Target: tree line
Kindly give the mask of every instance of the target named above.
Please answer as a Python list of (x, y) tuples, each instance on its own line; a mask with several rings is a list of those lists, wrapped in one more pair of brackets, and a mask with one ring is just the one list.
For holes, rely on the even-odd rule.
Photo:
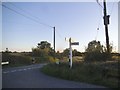
[[(47, 61), (54, 62), (56, 58), (57, 59), (62, 60), (64, 60), (64, 58), (68, 59), (69, 57), (69, 48), (67, 48), (64, 50), (63, 51), (63, 52), (56, 51), (56, 53), (54, 53), (54, 49), (52, 48), (50, 43), (46, 41), (41, 41), (40, 44), (39, 42), (35, 48), (32, 48), (32, 52), (21, 52), (21, 55), (30, 56), (32, 58), (33, 58), (39, 62), (44, 61), (42, 62)], [(84, 61), (102, 61), (111, 60), (111, 58), (113, 54), (112, 55), (107, 53), (106, 47), (101, 44), (100, 41), (92, 40), (94, 41), (90, 41), (88, 44), (87, 49), (86, 47), (85, 52), (80, 52), (76, 50), (77, 49), (72, 50), (73, 57), (76, 56), (83, 57), (84, 59)], [(12, 52), (8, 50), (8, 47), (7, 50), (4, 52), (2, 53), (14, 53), (14, 54), (18, 52)], [(112, 47), (110, 44), (110, 52), (112, 52)], [(55, 59), (53, 58), (55, 57)]]
[[(89, 42), (87, 47), (84, 53), (77, 51), (76, 49), (72, 50), (73, 56), (81, 56), (83, 57), (84, 55), (84, 60), (87, 61), (104, 61), (110, 59), (111, 59), (111, 54), (108, 54), (105, 46), (104, 46), (99, 42), (101, 41), (92, 40), (94, 41)], [(52, 48), (50, 43), (46, 41), (40, 41), (42, 42), (38, 43), (36, 48), (32, 48), (32, 55), (36, 57), (40, 57), (45, 59), (45, 58), (45, 57), (49, 57), (50, 58), (46, 58), (47, 59), (51, 58), (52, 60), (54, 56), (58, 59), (63, 60), (65, 56), (66, 57), (68, 58), (69, 56), (69, 48), (67, 48), (62, 52), (56, 51), (58, 52), (54, 53), (54, 49)], [(110, 52), (112, 52), (112, 47), (110, 44)]]

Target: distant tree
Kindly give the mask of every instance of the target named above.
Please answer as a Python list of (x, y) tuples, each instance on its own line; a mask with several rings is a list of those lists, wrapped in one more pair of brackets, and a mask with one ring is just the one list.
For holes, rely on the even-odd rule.
[(69, 55), (69, 49), (67, 48), (62, 52), (64, 53), (62, 53), (64, 57), (68, 57)]
[[(70, 56), (69, 55), (69, 48), (67, 48), (63, 51), (62, 55), (66, 57)], [(72, 51), (72, 55), (75, 56), (81, 56), (81, 53), (75, 49), (73, 50)]]
[(40, 44), (39, 42), (37, 47), (40, 49), (44, 49), (46, 48), (50, 49), (51, 45), (51, 44), (46, 41), (41, 41)]
[(53, 59), (54, 54), (54, 50), (52, 48), (50, 43), (46, 41), (40, 41), (42, 42), (38, 43), (36, 48), (32, 48), (32, 55), (36, 61), (37, 62), (47, 62), (45, 61), (50, 62), (48, 61), (53, 62), (54, 62), (54, 57)]
[(61, 53), (58, 51), (57, 50), (56, 57), (57, 58), (61, 60), (63, 59), (62, 54), (63, 53)]
[(80, 52), (75, 49), (72, 51), (73, 56), (80, 56), (82, 54)]
[(54, 51), (51, 47), (51, 44), (49, 42), (45, 41), (41, 41), (41, 42), (37, 44), (37, 48), (32, 48), (33, 57), (34, 56), (39, 56), (37, 57), (41, 56), (39, 57), (46, 56), (50, 56), (48, 55), (53, 56), (54, 55)]
[(92, 52), (96, 51), (97, 52), (101, 52), (102, 54), (103, 50), (103, 45), (100, 44), (100, 41), (92, 40), (94, 41), (89, 42), (88, 45), (88, 49), (87, 47), (86, 52)]

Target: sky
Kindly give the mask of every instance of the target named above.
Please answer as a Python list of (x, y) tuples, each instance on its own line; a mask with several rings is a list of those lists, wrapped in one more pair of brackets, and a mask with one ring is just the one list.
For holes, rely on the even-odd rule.
[[(103, 21), (103, 8), (96, 2), (3, 2), (1, 3), (7, 7), (6, 9), (3, 5), (2, 8), (2, 51), (3, 51), (7, 48), (11, 51), (17, 51), (21, 52), (22, 51), (30, 51), (38, 45), (36, 44), (42, 41), (47, 41), (52, 44), (51, 45), (53, 48), (53, 29), (52, 27), (56, 26), (56, 51), (61, 51), (64, 49), (69, 47), (69, 42), (65, 40), (65, 36), (67, 39), (71, 37), (74, 42), (79, 42), (79, 46), (72, 46), (73, 49), (76, 49), (81, 52), (84, 52), (89, 42), (93, 40), (99, 40), (104, 46), (106, 42), (105, 35), (105, 33)], [(114, 44), (113, 45), (114, 51), (118, 51), (118, 3), (116, 2), (107, 2), (107, 12), (110, 16), (110, 23), (108, 27), (109, 29), (109, 37), (110, 43)], [(99, 3), (103, 6), (102, 2)], [(99, 30), (96, 29), (99, 27)]]

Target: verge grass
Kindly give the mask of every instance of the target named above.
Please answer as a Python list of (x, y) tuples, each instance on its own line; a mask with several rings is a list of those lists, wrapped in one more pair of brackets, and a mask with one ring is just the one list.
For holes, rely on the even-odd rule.
[(118, 71), (117, 67), (116, 69), (110, 69), (106, 66), (108, 65), (109, 67), (109, 64), (103, 63), (86, 63), (82, 62), (76, 63), (74, 61), (73, 66), (73, 67), (74, 68), (70, 69), (68, 63), (60, 63), (59, 65), (55, 64), (49, 64), (43, 67), (43, 68), (40, 70), (46, 74), (56, 77), (64, 79), (76, 81), (80, 82), (84, 82), (93, 84), (105, 86), (111, 88), (118, 88), (118, 80), (119, 74), (118, 76)]

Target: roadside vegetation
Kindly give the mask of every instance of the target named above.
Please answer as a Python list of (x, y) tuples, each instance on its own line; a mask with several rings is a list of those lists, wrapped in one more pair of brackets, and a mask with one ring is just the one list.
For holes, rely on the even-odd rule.
[[(81, 82), (89, 83), (97, 85), (100, 85), (112, 88), (117, 88), (118, 86), (118, 78), (119, 80), (118, 69), (116, 67), (118, 63), (117, 62), (115, 63), (111, 62), (113, 63), (103, 63), (105, 62), (97, 63), (88, 63), (81, 62), (77, 63), (73, 63), (73, 67), (74, 68), (70, 69), (68, 63), (62, 63), (58, 65), (56, 64), (49, 64), (43, 67), (41, 71), (48, 75), (64, 79), (69, 80), (71, 80)], [(111, 66), (116, 68), (112, 69), (114, 68), (111, 68)]]
[(9, 64), (3, 65), (2, 64), (2, 68), (16, 67), (20, 66), (29, 65), (32, 63), (32, 58), (29, 56), (27, 56), (21, 53), (13, 53), (3, 52), (2, 55), (2, 62), (9, 62)]
[(46, 63), (51, 62), (55, 62), (53, 58), (54, 54), (54, 52), (52, 48), (51, 47), (50, 43), (49, 43), (46, 41), (42, 41), (39, 43), (38, 44), (36, 48), (32, 48), (32, 52), (12, 52), (8, 50), (8, 47), (6, 51), (2, 52), (2, 62), (9, 62), (9, 64), (3, 65), (2, 64), (2, 68), (16, 67), (21, 66), (29, 65), (33, 64)]
[[(16, 67), (20, 66), (24, 66), (34, 64), (47, 63), (51, 61), (48, 61), (54, 59), (51, 57), (52, 58), (48, 57), (34, 57), (32, 55), (31, 56), (32, 52), (3, 52), (2, 55), (2, 62), (9, 62), (9, 64), (2, 65), (2, 68)], [(33, 59), (33, 57), (34, 58), (34, 62)]]
[[(73, 54), (73, 66), (70, 70), (69, 65), (68, 58), (64, 56), (63, 60), (62, 61), (61, 60), (59, 64), (53, 63), (47, 65), (42, 68), (41, 71), (48, 75), (49, 75), (60, 78), (70, 80), (81, 82), (89, 83), (99, 85), (105, 86), (111, 88), (118, 88), (119, 80), (119, 72), (118, 74), (120, 57), (118, 53), (113, 53), (110, 54), (106, 53), (106, 48), (102, 45), (101, 45), (99, 41), (94, 41), (96, 40), (89, 42), (85, 53), (84, 54), (80, 53), (78, 55), (74, 54), (76, 55)], [(64, 53), (66, 53), (63, 55), (66, 55), (70, 53), (68, 52), (67, 54), (67, 48)], [(112, 46), (110, 46), (110, 51), (112, 52)], [(65, 57), (65, 61), (64, 59)]]
[[(93, 84), (100, 85), (112, 88), (117, 88), (118, 86), (119, 78), (119, 74), (118, 72), (119, 68), (120, 54), (118, 53), (112, 53), (112, 46), (110, 46), (110, 50), (111, 52), (110, 54), (106, 53), (106, 48), (98, 41), (92, 40), (94, 41), (89, 42), (88, 45), (87, 50), (86, 48), (85, 52), (80, 52), (75, 49), (72, 51), (73, 55), (73, 66), (70, 70), (69, 65), (69, 49), (67, 48), (61, 52), (57, 51), (55, 55), (54, 51), (51, 46), (47, 41), (42, 41), (36, 45), (38, 46), (34, 48), (32, 48), (32, 52), (12, 52), (8, 51), (2, 52), (2, 62), (9, 61), (9, 64), (7, 65), (3, 65), (2, 69), (3, 68), (16, 67), (21, 66), (34, 64), (45, 63), (50, 63), (41, 69), (41, 71), (48, 75), (64, 79), (71, 80), (79, 82), (91, 83)], [(54, 60), (54, 56), (55, 56), (55, 58)]]

